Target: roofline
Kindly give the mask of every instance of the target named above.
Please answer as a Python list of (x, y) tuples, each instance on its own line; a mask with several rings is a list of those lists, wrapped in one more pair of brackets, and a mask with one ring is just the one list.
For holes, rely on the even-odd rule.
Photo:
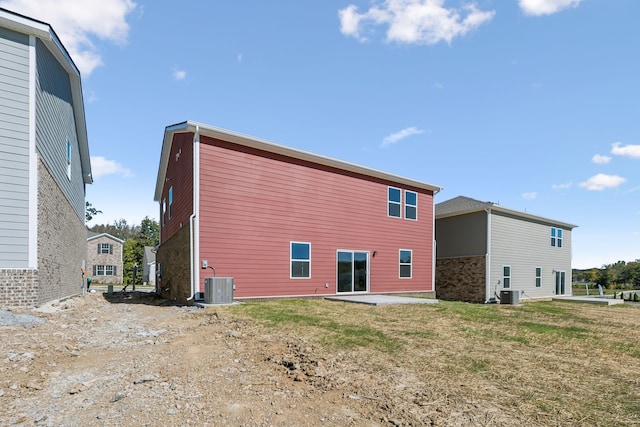
[(578, 228), (577, 225), (567, 223), (540, 216), (534, 215), (528, 213), (506, 208), (493, 204), (488, 204), (487, 206), (474, 208), (440, 215), (436, 214), (436, 219), (442, 219), (467, 214), (483, 211), (489, 211), (493, 210), (500, 213), (503, 213), (518, 217), (540, 222), (551, 224), (568, 229)]
[(36, 37), (41, 40), (67, 72), (70, 78), (74, 115), (78, 139), (83, 180), (86, 185), (93, 182), (92, 175), (84, 106), (80, 72), (68, 52), (51, 26), (46, 23), (14, 12), (0, 7), (0, 25), (14, 31)]
[(110, 234), (105, 232), (106, 233), (101, 233), (94, 236), (90, 237), (87, 238), (87, 241), (96, 239), (102, 237), (109, 237), (123, 244), (125, 243), (125, 241), (114, 236)]
[(154, 199), (156, 201), (160, 201), (166, 173), (173, 136), (180, 133), (195, 133), (197, 128), (200, 135), (218, 139), (259, 150), (342, 170), (426, 190), (433, 191), (434, 195), (443, 189), (443, 187), (423, 182), (344, 161), (279, 144), (193, 121), (187, 121), (168, 126), (165, 129)]

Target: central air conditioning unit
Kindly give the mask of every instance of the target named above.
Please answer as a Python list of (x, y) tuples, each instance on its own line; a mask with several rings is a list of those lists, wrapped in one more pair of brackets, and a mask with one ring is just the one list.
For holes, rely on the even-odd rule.
[(520, 292), (519, 290), (504, 289), (500, 291), (500, 303), (503, 304), (517, 305), (519, 304), (519, 300)]
[(204, 302), (207, 304), (231, 304), (233, 300), (234, 279), (230, 277), (213, 277), (211, 278), (205, 278), (205, 283)]

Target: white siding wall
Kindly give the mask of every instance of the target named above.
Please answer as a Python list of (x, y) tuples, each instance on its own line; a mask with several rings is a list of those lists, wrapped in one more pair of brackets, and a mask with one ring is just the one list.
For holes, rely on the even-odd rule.
[(0, 27), (0, 268), (28, 268), (29, 258), (29, 37)]
[[(511, 289), (521, 290), (521, 299), (551, 297), (555, 294), (555, 276), (554, 271), (565, 271), (565, 284), (566, 294), (571, 295), (571, 230), (563, 228), (563, 240), (561, 248), (550, 246), (550, 230), (554, 225), (533, 222), (507, 216), (493, 212), (491, 216), (491, 237), (490, 296), (502, 289), (503, 265), (511, 265)], [(542, 267), (542, 282), (540, 288), (536, 288), (535, 267)]]

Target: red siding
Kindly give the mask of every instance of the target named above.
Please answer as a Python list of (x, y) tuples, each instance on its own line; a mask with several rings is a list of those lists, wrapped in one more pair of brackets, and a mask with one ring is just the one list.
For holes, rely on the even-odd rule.
[[(167, 168), (166, 177), (162, 194), (161, 205), (162, 207), (162, 200), (166, 200), (166, 211), (164, 219), (161, 211), (160, 215), (161, 237), (161, 243), (166, 241), (184, 226), (189, 226), (189, 218), (193, 211), (193, 134), (175, 134)], [(169, 188), (173, 187), (173, 208), (171, 218), (169, 216)]]
[[(336, 251), (340, 249), (370, 252), (370, 292), (411, 292), (432, 290), (433, 193), (326, 167), (209, 138), (201, 137), (200, 260), (206, 259), (215, 269), (218, 277), (233, 276), (236, 284), (235, 297), (336, 294)], [(418, 221), (387, 217), (387, 191), (388, 185), (418, 192)], [(311, 279), (290, 279), (290, 241), (311, 242)], [(413, 249), (413, 279), (399, 279), (399, 249)], [(201, 271), (201, 291), (205, 276), (210, 276), (212, 271)]]

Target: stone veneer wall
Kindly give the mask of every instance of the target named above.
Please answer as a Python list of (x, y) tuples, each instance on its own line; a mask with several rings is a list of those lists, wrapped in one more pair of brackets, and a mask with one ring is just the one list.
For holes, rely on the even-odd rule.
[(42, 161), (38, 160), (38, 273), (39, 277), (38, 304), (77, 295), (82, 292), (82, 285), (81, 266), (87, 255), (87, 233), (83, 217), (79, 218), (76, 212), (57, 184), (47, 168)]
[(38, 274), (37, 270), (31, 269), (0, 269), (0, 307), (11, 307), (36, 306), (38, 299)]
[(161, 278), (157, 281), (157, 286), (160, 292), (163, 297), (183, 302), (186, 302), (187, 298), (191, 297), (190, 268), (190, 227), (189, 225), (182, 228), (159, 247), (156, 256), (156, 271), (158, 271), (158, 265), (162, 266)]
[(485, 303), (486, 278), (486, 260), (485, 256), (473, 256), (471, 257), (443, 258), (436, 260), (436, 294), (437, 298), (445, 300), (452, 300)]

